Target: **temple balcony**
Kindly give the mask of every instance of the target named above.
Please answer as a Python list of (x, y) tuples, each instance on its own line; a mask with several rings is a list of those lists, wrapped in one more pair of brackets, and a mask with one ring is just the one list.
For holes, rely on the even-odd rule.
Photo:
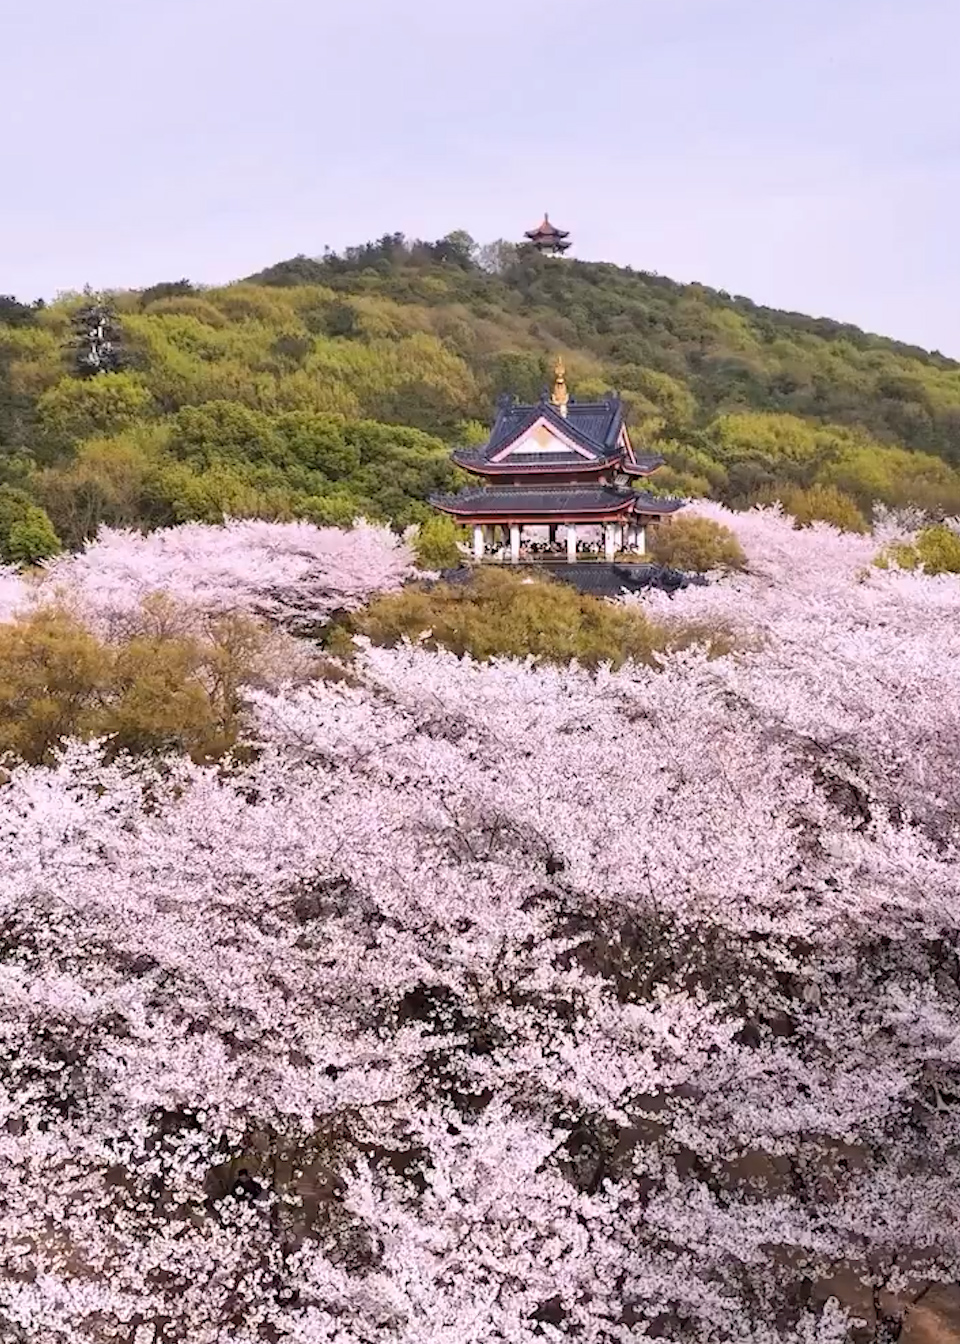
[(548, 525), (524, 524), (495, 525), (475, 524), (472, 529), (472, 546), (466, 554), (474, 564), (512, 564), (553, 565), (583, 563), (613, 563), (623, 560), (636, 561), (646, 555), (646, 525), (632, 518), (621, 522), (580, 525), (573, 523)]

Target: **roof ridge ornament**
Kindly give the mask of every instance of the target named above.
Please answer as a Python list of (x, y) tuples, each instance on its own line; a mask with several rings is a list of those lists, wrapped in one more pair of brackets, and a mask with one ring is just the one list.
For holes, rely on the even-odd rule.
[(567, 418), (567, 409), (570, 398), (565, 379), (565, 369), (562, 357), (558, 355), (554, 371), (554, 382), (550, 401), (556, 407), (563, 418)]

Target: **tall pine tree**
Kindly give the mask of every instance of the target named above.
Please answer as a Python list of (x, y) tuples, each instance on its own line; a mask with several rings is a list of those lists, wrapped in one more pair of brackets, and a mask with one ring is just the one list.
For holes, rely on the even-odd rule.
[(126, 363), (122, 346), (122, 333), (117, 316), (101, 296), (88, 293), (88, 302), (76, 312), (72, 320), (73, 334), (70, 345), (76, 373), (82, 376), (91, 376), (105, 372), (116, 372), (122, 369)]

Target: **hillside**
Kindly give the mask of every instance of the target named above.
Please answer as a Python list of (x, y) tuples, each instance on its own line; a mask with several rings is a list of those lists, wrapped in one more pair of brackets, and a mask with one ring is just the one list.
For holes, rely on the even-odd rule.
[(547, 260), (501, 243), (479, 249), (463, 234), (435, 243), (407, 243), (398, 235), (317, 260), (294, 258), (226, 288), (200, 288), (183, 280), (110, 296), (118, 321), (123, 369), (82, 378), (66, 349), (73, 317), (88, 299), (74, 294), (46, 307), (0, 301), (0, 559), (31, 559), (60, 542), (75, 547), (102, 524), (151, 527), (231, 515), (345, 524), (360, 514), (401, 528), (426, 518), (428, 494), (458, 484), (447, 457), (451, 442), (479, 437), (499, 391), (536, 398), (557, 350), (565, 354), (572, 393), (584, 399), (614, 387), (622, 391), (636, 436), (662, 450), (669, 464), (656, 478), (662, 491), (712, 497), (736, 508), (817, 484), (843, 492), (843, 506), (867, 516), (874, 502), (960, 514), (960, 364), (836, 322), (761, 308), (742, 298), (602, 263)]

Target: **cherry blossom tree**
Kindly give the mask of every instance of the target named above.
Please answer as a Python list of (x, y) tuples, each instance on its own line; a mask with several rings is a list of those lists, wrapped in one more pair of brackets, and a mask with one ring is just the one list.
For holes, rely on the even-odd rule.
[(331, 610), (358, 606), (375, 592), (394, 589), (415, 572), (412, 549), (386, 527), (372, 526), (360, 520), (352, 530), (321, 528), (307, 522), (275, 523), (246, 518), (221, 525), (189, 524), (148, 533), (106, 529), (79, 554), (60, 556), (46, 563), (44, 592), (72, 604), (93, 627), (110, 632), (137, 623), (144, 599), (161, 592), (183, 608), (208, 612), (243, 611), (267, 617), (294, 628), (319, 626)]
[(15, 615), (17, 611), (27, 606), (29, 602), (29, 591), (24, 581), (12, 567), (0, 566), (0, 621), (8, 621)]
[[(712, 660), (696, 649), (613, 674), (505, 661), (483, 665), (419, 647), (361, 648), (352, 680), (253, 692), (247, 750), (214, 769), (181, 760), (105, 762), (98, 743), (70, 744), (54, 766), (11, 769), (0, 806), (0, 1339), (89, 1344), (99, 1340), (325, 1344), (528, 1344), (551, 1339), (616, 1344), (647, 1337), (725, 1344), (822, 1344), (890, 1338), (926, 1285), (960, 1278), (960, 900), (958, 896), (958, 588), (938, 579), (869, 570), (870, 544), (761, 512), (731, 518), (752, 563), (748, 575), (643, 601), (663, 619), (723, 619), (744, 635), (732, 655)], [(329, 603), (337, 564), (351, 602), (376, 572), (399, 582), (406, 559), (307, 559), (215, 558), (205, 530), (168, 562), (148, 554), (132, 581), (190, 594), (189, 549), (202, 601), (299, 614), (298, 573)], [(103, 614), (123, 611), (118, 555), (141, 555), (136, 542), (106, 538), (102, 588), (91, 553), (51, 571)]]

